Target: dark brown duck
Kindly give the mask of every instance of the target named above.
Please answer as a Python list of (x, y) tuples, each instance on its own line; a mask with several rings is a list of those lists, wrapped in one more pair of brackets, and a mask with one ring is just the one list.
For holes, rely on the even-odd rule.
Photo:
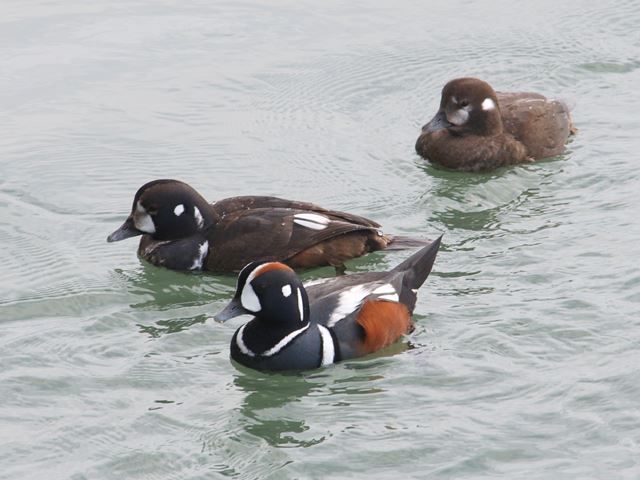
[(512, 93), (495, 92), (487, 82), (473, 78), (460, 78), (447, 82), (442, 91), (440, 108), (432, 120), (423, 127), (415, 147), (418, 154), (432, 162), (448, 168), (464, 171), (477, 171), (488, 170), (507, 165), (531, 162), (563, 153), (568, 136), (576, 132), (567, 106), (563, 101), (546, 99), (542, 94), (524, 92)]
[(197, 191), (187, 184), (176, 180), (155, 180), (140, 187), (134, 198), (131, 212), (123, 225), (106, 238), (110, 243), (142, 234), (137, 254), (153, 264), (176, 270), (205, 270), (217, 272), (237, 272), (250, 262), (259, 260), (283, 262), (293, 268), (305, 268), (330, 265), (341, 271), (346, 260), (389, 247), (400, 248), (425, 245), (422, 241), (382, 234), (378, 223), (360, 216), (326, 209), (310, 203), (265, 196), (244, 196), (227, 198), (210, 204)]

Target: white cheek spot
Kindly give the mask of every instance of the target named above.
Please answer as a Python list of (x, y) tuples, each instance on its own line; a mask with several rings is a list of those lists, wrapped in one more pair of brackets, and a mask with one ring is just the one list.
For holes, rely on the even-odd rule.
[(301, 291), (299, 288), (295, 290), (297, 291), (298, 306), (300, 317), (300, 321), (304, 321), (304, 305)]
[(292, 290), (291, 285), (287, 284), (282, 287), (282, 293), (285, 298), (290, 296), (292, 292)]
[(247, 310), (251, 312), (256, 313), (261, 310), (261, 305), (259, 300), (253, 288), (249, 282), (247, 282), (244, 287), (242, 291), (241, 298), (241, 305)]
[(487, 111), (490, 110), (495, 109), (496, 106), (494, 101), (490, 98), (485, 98), (481, 105), (483, 110)]
[(178, 204), (174, 209), (174, 213), (176, 216), (180, 216), (185, 210), (185, 208), (183, 204)]
[(330, 219), (321, 215), (312, 213), (300, 213), (294, 215), (294, 223), (307, 228), (315, 230), (323, 230), (329, 225)]
[(194, 216), (196, 220), (198, 227), (198, 228), (202, 228), (204, 223), (204, 220), (198, 208), (194, 206)]

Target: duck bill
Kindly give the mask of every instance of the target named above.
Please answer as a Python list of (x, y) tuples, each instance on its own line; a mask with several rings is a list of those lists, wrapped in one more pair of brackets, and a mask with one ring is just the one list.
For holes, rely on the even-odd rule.
[(443, 110), (439, 110), (433, 118), (426, 124), (422, 128), (422, 133), (430, 133), (445, 129), (453, 125), (447, 120), (446, 114)]
[(118, 241), (135, 236), (141, 235), (145, 232), (142, 232), (136, 228), (133, 222), (133, 218), (130, 216), (121, 226), (107, 237), (107, 242), (114, 242)]
[(224, 322), (232, 318), (249, 313), (242, 306), (239, 298), (233, 298), (230, 302), (222, 311), (218, 313), (213, 317), (215, 321), (220, 322)]

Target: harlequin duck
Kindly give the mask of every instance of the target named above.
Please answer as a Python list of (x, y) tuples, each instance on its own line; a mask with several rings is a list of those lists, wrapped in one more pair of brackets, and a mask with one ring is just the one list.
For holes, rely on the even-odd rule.
[(398, 248), (422, 246), (426, 242), (403, 237), (394, 237), (381, 233), (379, 224), (365, 218), (343, 212), (328, 210), (314, 204), (264, 196), (243, 196), (229, 198), (210, 204), (195, 190), (185, 183), (175, 180), (155, 180), (142, 186), (135, 195), (131, 213), (122, 226), (106, 238), (109, 243), (142, 234), (138, 254), (153, 264), (177, 270), (206, 270), (224, 273), (238, 271), (248, 263), (256, 260), (281, 261), (294, 268), (302, 268), (330, 265), (342, 271), (346, 260), (389, 247)]
[(415, 306), (418, 288), (424, 283), (432, 268), (441, 241), (440, 237), (388, 272), (371, 272), (320, 280), (303, 285), (295, 273), (285, 264), (274, 262), (253, 262), (246, 266), (239, 275), (234, 297), (224, 310), (214, 317), (218, 321), (225, 321), (241, 314), (251, 314), (255, 317), (236, 331), (231, 342), (231, 358), (244, 365), (259, 370), (298, 370), (311, 369), (371, 353), (393, 343), (412, 329), (411, 315)]
[(576, 133), (567, 105), (560, 100), (550, 100), (538, 93), (496, 93), (488, 83), (474, 78), (460, 78), (448, 82), (443, 88), (439, 110), (431, 121), (423, 126), (415, 147), (418, 154), (431, 161), (448, 168), (466, 171), (478, 171), (491, 169), (506, 165), (524, 163), (561, 154), (565, 149), (565, 144), (569, 135)]

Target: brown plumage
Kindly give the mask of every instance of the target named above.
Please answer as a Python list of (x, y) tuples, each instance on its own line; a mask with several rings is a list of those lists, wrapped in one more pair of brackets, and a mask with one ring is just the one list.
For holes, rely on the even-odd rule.
[(433, 119), (423, 127), (416, 144), (416, 152), (428, 160), (448, 168), (466, 171), (490, 170), (501, 166), (529, 162), (563, 153), (568, 136), (575, 133), (568, 107), (563, 101), (551, 100), (537, 93), (496, 93), (488, 83), (474, 78), (460, 78), (448, 82), (443, 89), (440, 107)]
[(111, 242), (142, 234), (138, 250), (139, 255), (153, 264), (177, 270), (206, 270), (218, 272), (233, 272), (256, 260), (281, 261), (295, 268), (304, 268), (330, 265), (343, 272), (346, 260), (389, 247), (404, 248), (424, 245), (423, 241), (385, 235), (380, 230), (380, 225), (371, 220), (349, 213), (326, 209), (311, 203), (264, 196), (247, 196), (227, 198), (210, 204), (196, 191), (185, 183), (175, 180), (156, 180), (143, 185), (135, 195), (130, 214), (122, 226), (107, 238)]

